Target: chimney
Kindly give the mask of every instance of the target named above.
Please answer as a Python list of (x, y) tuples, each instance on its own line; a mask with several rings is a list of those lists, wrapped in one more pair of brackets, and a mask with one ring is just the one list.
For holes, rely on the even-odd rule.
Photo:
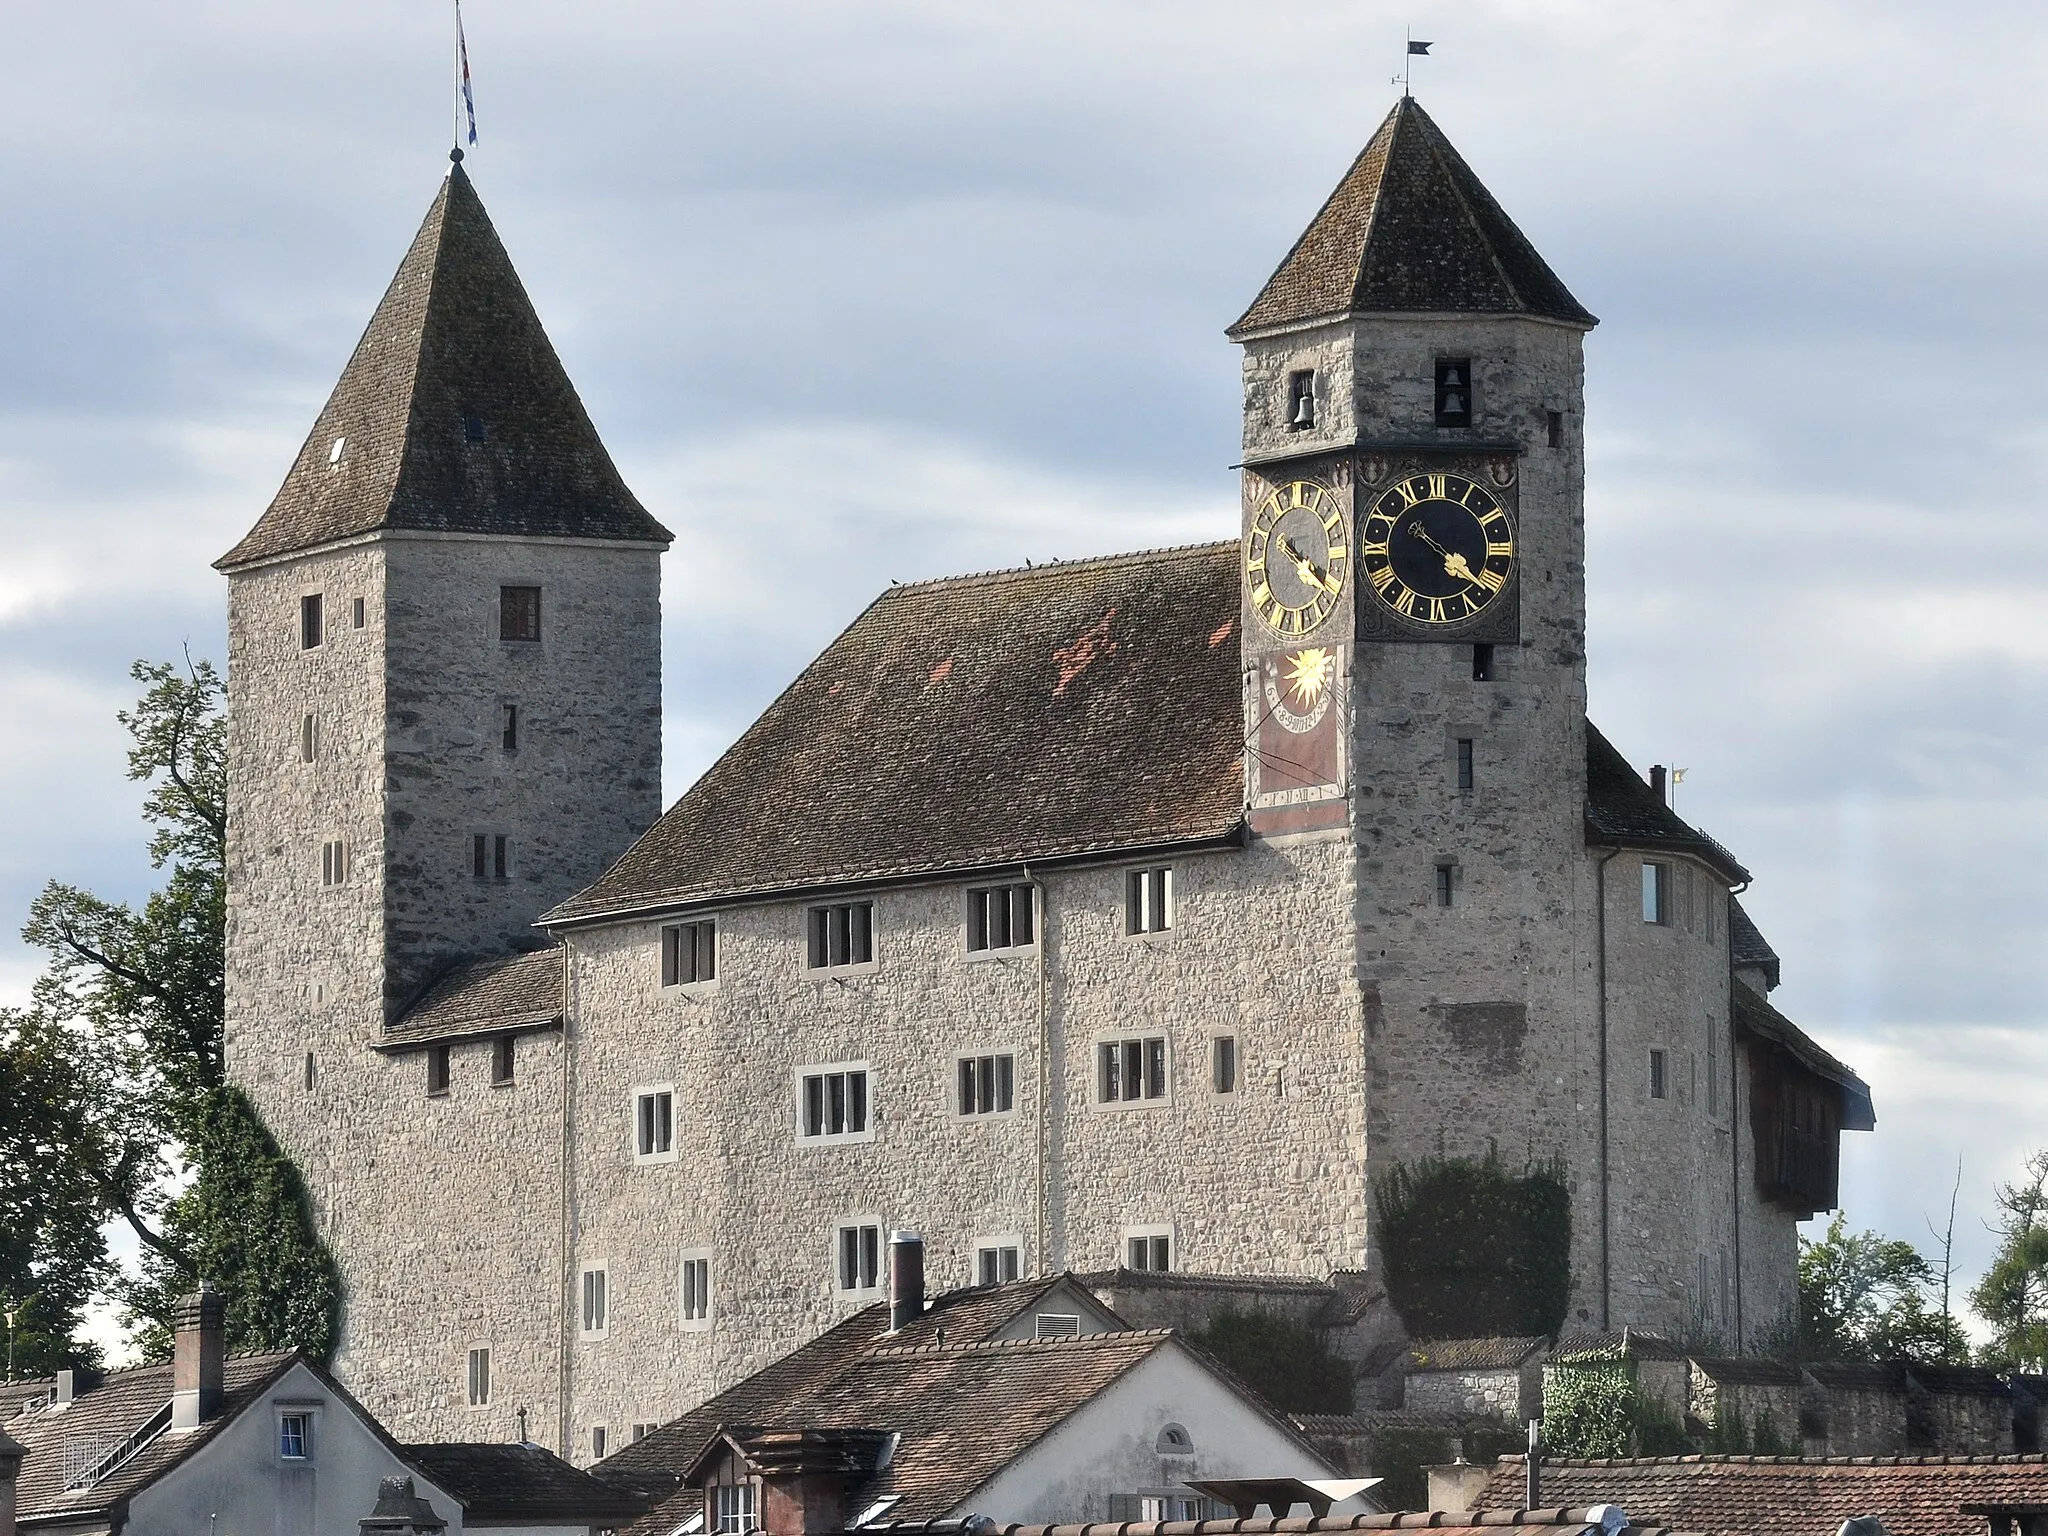
[(17, 1536), (16, 1484), (20, 1469), (27, 1453), (22, 1445), (0, 1430), (0, 1536)]
[(384, 1478), (379, 1485), (377, 1503), (372, 1514), (359, 1522), (359, 1536), (432, 1536), (446, 1529), (446, 1521), (437, 1516), (430, 1502), (416, 1494), (414, 1482), (410, 1477)]
[(53, 1404), (59, 1406), (68, 1404), (76, 1399), (76, 1370), (67, 1368), (56, 1372)]
[(925, 1312), (926, 1305), (923, 1239), (917, 1232), (899, 1231), (891, 1232), (889, 1252), (889, 1333), (898, 1332)]
[(221, 1412), (224, 1364), (224, 1308), (221, 1296), (202, 1280), (197, 1292), (180, 1300), (174, 1313), (174, 1367), (172, 1405), (172, 1429), (177, 1430), (195, 1429)]
[(1532, 1418), (1527, 1423), (1527, 1448), (1525, 1466), (1525, 1510), (1538, 1508), (1541, 1490), (1541, 1423), (1539, 1419)]
[(1650, 786), (1661, 803), (1668, 803), (1665, 765), (1655, 763), (1650, 770)]
[(1424, 1467), (1427, 1478), (1427, 1508), (1432, 1511), (1472, 1511), (1478, 1509), (1492, 1469), (1488, 1466), (1471, 1464), (1461, 1455), (1451, 1464)]

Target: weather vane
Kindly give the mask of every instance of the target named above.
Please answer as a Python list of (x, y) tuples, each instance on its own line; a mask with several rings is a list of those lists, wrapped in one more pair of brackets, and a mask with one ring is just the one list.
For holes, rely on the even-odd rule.
[(1433, 42), (1413, 39), (1411, 30), (1407, 37), (1402, 74), (1389, 82), (1402, 85), (1404, 98), (1410, 96), (1410, 60), (1417, 55), (1428, 55)]
[(460, 159), (465, 127), (467, 131), (467, 142), (471, 147), (478, 143), (473, 95), (459, 0), (454, 0), (455, 48), (455, 116), (456, 160)]

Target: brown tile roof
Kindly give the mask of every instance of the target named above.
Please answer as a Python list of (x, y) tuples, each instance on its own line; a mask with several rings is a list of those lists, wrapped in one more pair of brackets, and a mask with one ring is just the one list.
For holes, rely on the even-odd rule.
[[(1704, 1456), (1608, 1461), (1546, 1461), (1542, 1469), (1541, 1495), (1579, 1503), (1612, 1502), (1633, 1518), (1719, 1536), (1819, 1536), (1860, 1515), (1878, 1515), (1890, 1536), (1956, 1536), (1985, 1529), (1982, 1517), (1964, 1517), (1964, 1505), (2003, 1504), (2048, 1505), (2048, 1457), (2031, 1456), (1809, 1459), (1755, 1456)], [(1518, 1505), (1523, 1494), (1524, 1458), (1512, 1455), (1498, 1462), (1483, 1499), (1488, 1509)]]
[(1798, 1386), (1803, 1379), (1799, 1365), (1754, 1358), (1720, 1358), (1693, 1356), (1690, 1364), (1716, 1383), (1731, 1385), (1757, 1385)]
[(1762, 997), (1745, 986), (1737, 985), (1730, 990), (1735, 1023), (1750, 1036), (1777, 1044), (1814, 1074), (1840, 1085), (1843, 1090), (1843, 1126), (1846, 1130), (1874, 1130), (1874, 1106), (1870, 1088), (1854, 1071), (1827, 1052)]
[(1230, 839), (1238, 835), (1244, 813), (1236, 545), (1230, 542), (891, 587), (818, 657), (665, 816), (592, 886), (547, 915), (554, 922), (782, 892)]
[(1432, 312), (1523, 313), (1590, 327), (1596, 319), (1577, 302), (1414, 99), (1398, 102), (1244, 315), (1228, 331), (1233, 337), (1271, 326), (1350, 312)]
[[(1606, 1529), (1591, 1508), (1547, 1508), (1530, 1510), (1440, 1511), (1309, 1518), (1230, 1520), (1199, 1522), (1133, 1522), (1110, 1525), (1010, 1525), (994, 1527), (988, 1536), (1228, 1536), (1291, 1536), (1295, 1533), (1431, 1529), (1440, 1536), (1495, 1536), (1506, 1527), (1553, 1536), (1597, 1536)], [(1614, 1535), (1650, 1536), (1662, 1528), (1637, 1524), (1618, 1528)], [(912, 1527), (876, 1526), (874, 1532), (901, 1530), (907, 1536)]]
[(1688, 1353), (1683, 1345), (1657, 1334), (1634, 1329), (1610, 1331), (1586, 1331), (1565, 1335), (1559, 1338), (1552, 1352), (1552, 1359), (1576, 1354), (1624, 1349), (1637, 1359), (1673, 1361), (1688, 1359)]
[[(624, 485), (564, 370), (467, 175), (454, 165), (278, 493), (255, 526), (217, 565), (224, 569), (384, 529), (597, 539), (666, 544), (671, 537)], [(483, 441), (470, 440), (470, 420), (481, 422)], [(329, 462), (335, 440), (345, 440), (340, 460)]]
[(1743, 883), (1752, 877), (1719, 842), (1681, 820), (1596, 727), (1587, 722), (1587, 801), (1585, 809), (1585, 833), (1588, 844), (1614, 844), (1689, 854), (1716, 869), (1732, 883)]
[(1545, 1348), (1546, 1340), (1538, 1336), (1416, 1341), (1411, 1348), (1412, 1368), (1419, 1371), (1485, 1370), (1517, 1370)]
[(222, 1411), (197, 1429), (176, 1435), (158, 1434), (144, 1442), (138, 1451), (86, 1486), (67, 1488), (66, 1484), (144, 1429), (171, 1400), (173, 1366), (167, 1361), (108, 1373), (97, 1387), (60, 1409), (18, 1414), (4, 1427), (28, 1452), (17, 1482), (16, 1496), (21, 1522), (82, 1519), (119, 1508), (132, 1495), (205, 1444), (300, 1357), (287, 1351), (230, 1355), (225, 1361)]
[(646, 1500), (642, 1496), (599, 1479), (575, 1467), (539, 1445), (528, 1443), (427, 1443), (402, 1446), (403, 1459), (462, 1503), (465, 1525), (480, 1520), (517, 1518), (527, 1522), (555, 1519), (568, 1524), (623, 1525), (645, 1510)]
[(1765, 971), (1767, 984), (1774, 989), (1781, 981), (1779, 956), (1764, 937), (1739, 900), (1730, 898), (1729, 939), (1732, 965), (1738, 968), (1759, 967)]
[(455, 970), (435, 984), (384, 1034), (384, 1046), (416, 1046), (431, 1042), (556, 1027), (561, 1023), (563, 1007), (563, 960), (560, 948), (474, 962)]

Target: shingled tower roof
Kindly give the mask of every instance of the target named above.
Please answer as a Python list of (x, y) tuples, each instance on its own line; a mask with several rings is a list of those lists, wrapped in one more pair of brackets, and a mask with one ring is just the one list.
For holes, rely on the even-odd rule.
[(668, 543), (671, 537), (623, 483), (563, 368), (467, 174), (455, 163), (279, 491), (251, 532), (216, 564), (225, 569), (385, 529)]
[(1233, 338), (1262, 328), (1353, 312), (1441, 312), (1531, 315), (1589, 327), (1598, 322), (1567, 290), (1418, 103), (1407, 97), (1398, 102), (1250, 307), (1228, 332)]

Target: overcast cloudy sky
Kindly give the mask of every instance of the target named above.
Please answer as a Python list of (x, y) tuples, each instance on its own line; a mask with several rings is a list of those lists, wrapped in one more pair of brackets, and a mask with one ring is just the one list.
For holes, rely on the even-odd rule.
[[(885, 581), (1233, 534), (1237, 357), (1222, 336), (1392, 102), (1405, 28), (1436, 43), (1415, 92), (1601, 325), (1587, 345), (1592, 711), (1632, 758), (1686, 766), (1679, 804), (1757, 872), (1747, 903), (1786, 961), (1779, 1003), (1873, 1082), (1880, 1130), (1847, 1139), (1850, 1219), (1919, 1240), (1963, 1157), (1963, 1261), (1981, 1265), (1989, 1187), (2048, 1137), (2043, 917), (2048, 433), (2041, 274), (2048, 254), (2048, 8), (1859, 0), (1412, 0), (767, 1), (711, 6), (640, 0), (472, 0), (467, 17), (482, 137), (469, 168), (627, 480), (680, 538), (666, 570), (668, 791), (676, 793)], [(437, 187), (449, 134), (448, 10), (434, 1), (0, 4), (0, 805), (0, 1000), (19, 1000), (38, 961), (10, 936), (49, 875), (132, 896), (149, 887), (113, 712), (130, 698), (129, 659), (222, 652), (224, 583), (209, 567), (267, 502)]]

